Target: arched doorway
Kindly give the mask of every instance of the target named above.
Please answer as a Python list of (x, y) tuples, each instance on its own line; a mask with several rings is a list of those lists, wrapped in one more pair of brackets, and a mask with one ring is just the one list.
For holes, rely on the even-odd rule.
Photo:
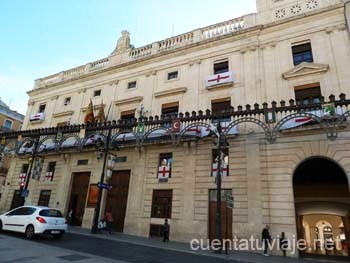
[(312, 157), (299, 164), (294, 173), (293, 178), (294, 199), (295, 203), (298, 238), (306, 240), (307, 249), (300, 251), (300, 256), (318, 256), (341, 257), (350, 257), (350, 200), (349, 185), (346, 173), (336, 162), (330, 159), (322, 157)]

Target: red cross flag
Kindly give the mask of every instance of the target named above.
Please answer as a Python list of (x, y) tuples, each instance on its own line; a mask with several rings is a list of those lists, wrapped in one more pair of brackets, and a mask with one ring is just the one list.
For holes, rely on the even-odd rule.
[(53, 181), (53, 172), (47, 172), (45, 175), (44, 181)]
[(26, 173), (21, 173), (19, 176), (19, 181), (20, 185), (21, 183), (25, 183), (26, 177)]
[(208, 77), (206, 80), (206, 87), (208, 87), (218, 85), (220, 84), (234, 82), (233, 73), (229, 71), (230, 72), (226, 72), (218, 74), (208, 76)]
[[(228, 168), (227, 164), (222, 164), (221, 172), (221, 176), (228, 176)], [(212, 168), (212, 176), (215, 177), (216, 177), (217, 173), (218, 165), (217, 163), (213, 163)]]
[(160, 166), (158, 170), (158, 179), (162, 179), (169, 178), (170, 176), (170, 168), (167, 166)]

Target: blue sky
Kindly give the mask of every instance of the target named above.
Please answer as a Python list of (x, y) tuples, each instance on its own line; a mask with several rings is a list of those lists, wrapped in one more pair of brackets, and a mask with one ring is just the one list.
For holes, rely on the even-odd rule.
[(147, 1), (137, 0), (121, 1), (112, 0), (0, 0), (0, 97), (7, 103), (11, 101), (11, 107), (25, 115), (28, 97), (26, 91), (32, 89), (35, 79), (59, 72), (74, 67), (108, 56), (113, 50), (122, 30), (127, 29), (131, 34), (131, 43), (137, 47), (172, 36), (190, 31), (196, 28), (205, 26), (255, 12), (255, 0), (178, 0), (174, 1), (166, 0), (151, 0)]

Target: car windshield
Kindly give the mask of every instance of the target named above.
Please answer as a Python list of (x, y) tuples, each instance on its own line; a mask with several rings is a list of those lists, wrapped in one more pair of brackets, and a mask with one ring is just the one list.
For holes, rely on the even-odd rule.
[(46, 217), (58, 217), (62, 218), (63, 217), (62, 213), (58, 210), (52, 209), (44, 209), (39, 212), (40, 217), (41, 216)]

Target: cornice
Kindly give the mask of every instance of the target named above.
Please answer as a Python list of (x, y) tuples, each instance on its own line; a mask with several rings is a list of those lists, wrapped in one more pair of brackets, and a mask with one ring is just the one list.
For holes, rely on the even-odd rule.
[(154, 93), (154, 97), (158, 97), (169, 96), (175, 95), (181, 93), (185, 93), (187, 92), (187, 88), (185, 87), (181, 87), (179, 88), (175, 88), (168, 90), (156, 92)]
[(65, 111), (63, 112), (55, 113), (51, 116), (55, 118), (60, 117), (73, 115), (74, 111)]
[(133, 103), (141, 102), (143, 99), (143, 97), (141, 96), (137, 96), (135, 97), (124, 99), (119, 100), (115, 101), (114, 102), (115, 105), (120, 105), (124, 104)]

